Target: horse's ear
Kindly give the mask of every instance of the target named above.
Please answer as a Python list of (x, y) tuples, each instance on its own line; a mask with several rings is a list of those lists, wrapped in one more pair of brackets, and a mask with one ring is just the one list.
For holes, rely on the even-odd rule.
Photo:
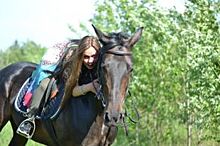
[(105, 44), (109, 42), (110, 40), (110, 38), (108, 36), (98, 29), (92, 24), (93, 27), (97, 36), (102, 44)]
[(139, 42), (139, 40), (141, 37), (143, 29), (143, 27), (142, 27), (138, 28), (138, 29), (133, 36), (129, 39), (128, 44), (129, 47), (131, 48), (135, 45), (138, 40)]

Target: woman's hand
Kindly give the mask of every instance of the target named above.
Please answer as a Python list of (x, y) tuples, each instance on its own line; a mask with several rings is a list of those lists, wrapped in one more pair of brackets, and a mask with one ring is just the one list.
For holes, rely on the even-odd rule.
[(90, 91), (96, 94), (98, 89), (99, 89), (100, 84), (98, 83), (98, 79), (95, 79), (95, 81), (94, 79), (92, 83), (91, 81), (92, 86)]
[(72, 95), (76, 97), (82, 95), (84, 95), (88, 92), (93, 92), (95, 94), (97, 93), (97, 89), (98, 91), (100, 84), (99, 86), (98, 79), (96, 79), (91, 82), (87, 84), (85, 84), (78, 86), (75, 87), (72, 92)]

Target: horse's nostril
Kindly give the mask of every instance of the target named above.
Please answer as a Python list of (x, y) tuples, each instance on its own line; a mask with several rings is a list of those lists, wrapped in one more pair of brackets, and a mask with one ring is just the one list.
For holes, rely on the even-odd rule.
[(106, 111), (105, 116), (104, 118), (106, 123), (110, 122), (110, 119), (108, 111), (107, 113)]
[(124, 117), (123, 113), (120, 113), (120, 117), (119, 118), (120, 120), (123, 119), (123, 115)]

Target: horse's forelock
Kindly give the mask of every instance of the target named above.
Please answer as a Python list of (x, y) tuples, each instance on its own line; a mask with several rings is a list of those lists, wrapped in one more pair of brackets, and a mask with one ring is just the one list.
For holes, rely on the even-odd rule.
[(130, 37), (127, 33), (121, 32), (117, 33), (110, 33), (108, 36), (110, 37), (110, 41), (112, 45), (112, 46), (117, 45), (121, 45), (122, 47), (125, 43)]

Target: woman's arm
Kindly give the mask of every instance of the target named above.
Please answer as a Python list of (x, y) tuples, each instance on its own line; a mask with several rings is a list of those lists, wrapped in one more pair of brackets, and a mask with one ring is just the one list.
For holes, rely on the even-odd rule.
[(94, 81), (87, 84), (85, 84), (78, 86), (80, 85), (75, 86), (75, 87), (72, 92), (72, 95), (75, 97), (82, 95), (85, 95), (86, 93), (91, 91), (92, 92), (96, 94), (96, 89), (97, 89), (99, 85), (97, 81), (97, 79), (95, 80)]

